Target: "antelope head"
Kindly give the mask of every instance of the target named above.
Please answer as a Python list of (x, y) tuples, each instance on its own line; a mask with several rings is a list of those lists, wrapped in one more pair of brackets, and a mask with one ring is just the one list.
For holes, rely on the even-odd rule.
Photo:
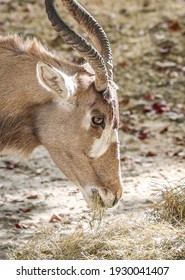
[[(57, 92), (60, 96), (60, 101), (57, 96), (54, 102), (44, 107), (39, 117), (40, 131), (40, 140), (47, 149), (55, 162), (65, 175), (79, 187), (87, 203), (92, 207), (95, 192), (99, 197), (99, 207), (113, 207), (119, 200), (122, 194), (122, 187), (120, 165), (120, 157), (118, 135), (118, 131), (119, 115), (118, 110), (117, 87), (113, 81), (113, 74), (112, 70), (113, 66), (111, 48), (106, 35), (102, 28), (92, 16), (75, 0), (62, 0), (65, 7), (72, 16), (88, 34), (95, 46), (94, 47), (78, 34), (73, 31), (59, 16), (54, 5), (55, 0), (45, 0), (47, 16), (55, 29), (62, 38), (83, 57), (86, 63), (78, 68), (74, 65), (70, 71), (67, 68), (62, 70), (56, 68), (42, 62), (38, 63), (37, 68), (37, 74), (39, 83), (49, 91)], [(46, 124), (45, 118), (49, 113), (49, 117)]]

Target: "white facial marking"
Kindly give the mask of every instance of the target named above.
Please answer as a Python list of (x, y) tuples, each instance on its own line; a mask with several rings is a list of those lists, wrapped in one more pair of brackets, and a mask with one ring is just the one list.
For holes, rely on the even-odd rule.
[(118, 131), (115, 129), (114, 128), (112, 135), (111, 143), (112, 141), (112, 143), (117, 142), (118, 143), (119, 142), (118, 137)]
[(118, 134), (116, 129), (112, 130), (112, 126), (109, 126), (104, 129), (104, 130), (101, 137), (95, 140), (92, 146), (89, 156), (92, 158), (96, 158), (100, 157), (106, 152), (109, 147), (111, 143), (118, 142)]
[(90, 128), (91, 124), (91, 115), (90, 111), (88, 111), (82, 121), (82, 127), (87, 130)]

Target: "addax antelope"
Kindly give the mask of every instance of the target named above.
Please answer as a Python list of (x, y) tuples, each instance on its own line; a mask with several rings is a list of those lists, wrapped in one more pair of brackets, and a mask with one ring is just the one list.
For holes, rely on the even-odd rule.
[(99, 200), (99, 207), (112, 207), (118, 202), (122, 194), (122, 187), (120, 165), (120, 157), (118, 135), (119, 112), (117, 94), (117, 87), (113, 81), (113, 70), (112, 54), (109, 41), (103, 29), (91, 15), (75, 0), (62, 0), (63, 5), (72, 16), (87, 33), (92, 41), (94, 46), (71, 29), (61, 18), (56, 10), (54, 0), (45, 0), (46, 10), (49, 19), (55, 29), (64, 40), (68, 44), (80, 54), (86, 62), (83, 66), (74, 64), (56, 56), (35, 39), (24, 39), (17, 35), (0, 36), (0, 154), (12, 151), (19, 152), (27, 156), (39, 145), (43, 145), (47, 149), (53, 160), (68, 179), (78, 186), (89, 206), (93, 208), (94, 194), (98, 194)]

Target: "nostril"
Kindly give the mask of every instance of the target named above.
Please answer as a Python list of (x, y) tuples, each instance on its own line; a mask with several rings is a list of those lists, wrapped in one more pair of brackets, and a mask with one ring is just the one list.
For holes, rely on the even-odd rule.
[(113, 202), (113, 206), (115, 206), (116, 205), (118, 201), (118, 197), (116, 196)]

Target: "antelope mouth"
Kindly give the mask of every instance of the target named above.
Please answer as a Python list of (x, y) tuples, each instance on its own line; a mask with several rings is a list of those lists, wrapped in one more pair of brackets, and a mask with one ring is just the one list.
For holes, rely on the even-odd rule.
[(93, 205), (93, 209), (106, 208), (107, 208), (105, 205), (105, 204), (102, 199), (100, 195), (99, 194), (98, 190), (94, 189), (92, 191), (93, 195), (92, 197)]
[(95, 210), (98, 210), (111, 208), (115, 206), (121, 197), (118, 195), (112, 195), (114, 194), (110, 192), (108, 193), (104, 193), (103, 190), (99, 189), (98, 188), (93, 186), (94, 187), (86, 187), (86, 189), (82, 188), (81, 189), (82, 194), (89, 207)]

